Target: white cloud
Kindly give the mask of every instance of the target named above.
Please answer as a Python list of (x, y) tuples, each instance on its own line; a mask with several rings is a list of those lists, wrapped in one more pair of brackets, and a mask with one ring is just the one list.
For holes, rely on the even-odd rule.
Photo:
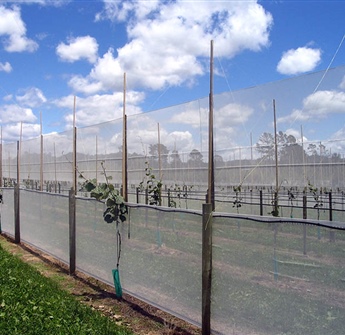
[(97, 60), (98, 46), (96, 39), (90, 36), (83, 36), (75, 38), (68, 38), (68, 44), (61, 43), (57, 46), (56, 51), (57, 54), (61, 60), (69, 62), (73, 62), (77, 61), (81, 59), (85, 59), (91, 63), (93, 63)]
[(71, 78), (69, 82), (69, 86), (73, 88), (76, 92), (80, 92), (86, 94), (94, 94), (98, 92), (117, 89), (120, 90), (123, 86), (123, 72), (118, 62), (113, 55), (113, 49), (109, 49), (103, 56), (98, 59), (94, 67), (91, 71), (89, 75), (85, 77), (78, 75)]
[(12, 71), (12, 67), (10, 63), (9, 62), (3, 63), (0, 62), (0, 73), (1, 71), (6, 72), (8, 73)]
[(314, 49), (306, 47), (301, 47), (296, 49), (291, 49), (283, 53), (282, 57), (277, 66), (277, 71), (282, 74), (291, 75), (299, 74), (310, 71), (314, 70), (321, 60), (321, 49)]
[[(139, 87), (157, 90), (170, 86), (178, 86), (185, 83), (192, 84), (197, 76), (203, 75), (208, 69), (208, 62), (205, 66), (205, 57), (209, 58), (209, 48), (210, 40), (214, 40), (216, 56), (230, 58), (245, 50), (259, 51), (263, 48), (269, 46), (269, 32), (273, 22), (272, 16), (255, 0), (236, 2), (196, 2), (176, 1), (172, 2), (158, 1), (132, 2), (133, 1), (111, 2), (105, 1), (103, 12), (96, 14), (96, 21), (108, 19), (126, 22), (129, 42), (117, 51), (116, 59), (110, 49), (99, 61), (87, 77), (73, 77), (69, 84), (77, 91), (90, 94), (116, 87), (113, 80), (124, 72), (128, 73), (128, 82)], [(113, 66), (106, 66), (107, 62)]]
[(318, 91), (310, 95), (303, 100), (303, 106), (302, 110), (294, 110), (290, 115), (276, 119), (278, 123), (286, 122), (305, 121), (309, 120), (318, 121), (326, 118), (331, 114), (345, 114), (345, 92), (334, 91)]
[[(128, 148), (129, 152), (148, 156), (150, 145), (158, 143), (158, 134), (157, 119), (150, 114), (152, 113), (142, 113), (142, 114), (128, 118), (128, 137), (130, 140), (128, 143)], [(186, 151), (190, 152), (195, 146), (194, 138), (190, 130), (178, 131), (168, 129), (170, 122), (160, 124), (160, 142), (164, 145), (171, 151), (175, 149), (181, 153), (181, 151), (186, 152)]]
[[(297, 143), (301, 143), (302, 141), (301, 135), (301, 131), (299, 130), (294, 129), (292, 128), (288, 128), (290, 129), (286, 129), (285, 133), (288, 135), (290, 135), (294, 136), (297, 142)], [(303, 142), (307, 142), (308, 140), (304, 135), (303, 138)]]
[[(93, 125), (123, 117), (123, 93), (115, 93), (113, 94), (95, 95), (84, 98), (80, 97), (76, 97), (76, 120), (77, 126), (84, 126)], [(142, 111), (136, 106), (143, 100), (144, 95), (139, 92), (129, 91), (126, 95), (126, 114), (128, 115), (140, 113)], [(66, 109), (69, 113), (64, 117), (68, 128), (72, 127), (73, 116), (70, 112), (73, 108), (74, 100), (74, 96), (70, 95), (54, 101), (52, 102), (57, 106)]]
[(0, 106), (0, 122), (4, 124), (7, 123), (23, 122), (27, 122), (32, 123), (36, 121), (36, 116), (35, 116), (30, 108), (23, 108), (18, 105), (12, 104), (10, 105), (4, 105)]
[(30, 88), (25, 90), (22, 95), (18, 95), (17, 94), (16, 99), (21, 105), (33, 108), (33, 107), (37, 107), (48, 101), (47, 100), (43, 93), (40, 89), (33, 87)]
[(18, 6), (14, 6), (11, 8), (7, 8), (3, 6), (0, 6), (0, 36), (5, 36), (3, 43), (6, 51), (11, 52), (21, 52), (25, 51), (32, 52), (38, 48), (38, 44), (34, 41), (26, 37), (26, 27), (21, 17), (20, 9)]
[(22, 140), (29, 139), (39, 136), (40, 132), (40, 124), (25, 123), (17, 122), (18, 123), (11, 124), (7, 124), (2, 127), (2, 131), (3, 139), (10, 142), (17, 141), (20, 139), (20, 135), (22, 131)]

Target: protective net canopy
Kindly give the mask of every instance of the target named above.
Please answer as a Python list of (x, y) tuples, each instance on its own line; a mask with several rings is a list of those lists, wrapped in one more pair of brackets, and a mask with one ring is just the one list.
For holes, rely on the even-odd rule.
[[(238, 206), (232, 206), (236, 192), (252, 194), (253, 198), (258, 198), (260, 189), (264, 191), (264, 197), (270, 197), (276, 190), (289, 201), (289, 192), (295, 197), (305, 192), (314, 198), (332, 190), (334, 196), (342, 197), (345, 177), (344, 160), (344, 146), (345, 140), (343, 124), (337, 121), (343, 109), (343, 79), (345, 75), (345, 65), (327, 70), (237, 91), (225, 92), (214, 96), (214, 152), (216, 208), (222, 211), (237, 211)], [(128, 200), (145, 202), (142, 185), (148, 171), (163, 184), (162, 205), (168, 205), (168, 191), (175, 200), (177, 207), (200, 209), (200, 202), (204, 201), (208, 186), (209, 99), (204, 98), (197, 100), (145, 113), (127, 115), (127, 156), (126, 169), (128, 184)], [(96, 125), (76, 129), (75, 143), (73, 130), (46, 135), (30, 140), (20, 141), (19, 152), (17, 143), (4, 143), (2, 150), (2, 177), (4, 186), (12, 186), (19, 177), (19, 183), (28, 188), (60, 193), (66, 193), (73, 184), (76, 175), (77, 191), (82, 193), (84, 180), (93, 179), (98, 183), (105, 182), (105, 174), (117, 188), (121, 188), (123, 177), (123, 119), (119, 119)], [(275, 137), (273, 123), (275, 109), (277, 132)], [(74, 143), (76, 150), (76, 173), (74, 167)], [(321, 123), (324, 127), (316, 132), (316, 125)], [(258, 212), (258, 207), (249, 210)]]

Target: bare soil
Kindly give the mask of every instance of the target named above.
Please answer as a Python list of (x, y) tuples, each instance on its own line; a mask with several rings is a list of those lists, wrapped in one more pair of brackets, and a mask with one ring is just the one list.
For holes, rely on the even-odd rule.
[(122, 324), (131, 330), (135, 335), (201, 335), (201, 329), (169, 314), (130, 296), (124, 293), (122, 299), (118, 299), (115, 294), (114, 288), (84, 274), (79, 272), (70, 275), (67, 266), (63, 263), (33, 247), (23, 243), (19, 244), (15, 244), (9, 237), (2, 234), (0, 237), (0, 243), (5, 249), (36, 268), (41, 274), (57, 282), (59, 286), (73, 295), (81, 302), (100, 312), (111, 319), (118, 324)]

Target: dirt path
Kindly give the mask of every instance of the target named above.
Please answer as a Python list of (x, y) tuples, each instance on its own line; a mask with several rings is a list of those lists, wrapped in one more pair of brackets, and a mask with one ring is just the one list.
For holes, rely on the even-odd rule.
[(130, 329), (137, 335), (201, 335), (201, 330), (197, 327), (191, 325), (156, 308), (146, 304), (124, 293), (122, 300), (116, 298), (113, 287), (109, 286), (78, 272), (74, 276), (69, 275), (68, 270), (66, 265), (30, 246), (23, 244), (15, 244), (11, 239), (4, 235), (0, 235), (0, 244), (4, 249), (17, 256), (34, 267), (43, 275), (50, 278), (56, 282), (64, 289), (71, 293), (80, 301), (100, 311), (115, 322), (126, 326)]

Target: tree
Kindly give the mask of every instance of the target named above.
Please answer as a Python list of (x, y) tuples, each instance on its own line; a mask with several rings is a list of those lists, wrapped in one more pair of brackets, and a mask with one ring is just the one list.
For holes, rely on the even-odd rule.
[(224, 166), (224, 161), (222, 156), (217, 154), (214, 157), (214, 161), (217, 166), (217, 167), (222, 166)]
[(175, 167), (176, 165), (176, 167), (180, 167), (182, 163), (182, 161), (179, 154), (177, 150), (173, 150), (170, 155), (171, 161), (171, 165)]
[[(293, 161), (302, 161), (304, 152), (302, 147), (298, 144), (296, 138), (292, 135), (288, 135), (280, 130), (277, 134), (277, 146), (278, 156), (281, 162), (286, 162), (288, 163), (292, 156)], [(256, 150), (263, 155), (262, 156), (273, 160), (275, 155), (275, 139), (273, 134), (265, 132), (260, 136), (259, 140), (256, 145)]]
[(265, 132), (260, 136), (259, 140), (256, 144), (256, 150), (264, 157), (269, 159), (273, 159), (275, 151), (274, 146), (275, 148), (274, 142), (275, 144), (274, 135), (270, 133)]
[(203, 163), (203, 156), (198, 150), (194, 149), (190, 152), (189, 157), (189, 162), (193, 164), (195, 166), (199, 164)]
[(157, 162), (160, 154), (162, 164), (163, 164), (167, 165), (168, 159), (169, 151), (165, 145), (161, 144), (150, 144), (149, 150), (149, 154), (153, 157), (154, 157)]

